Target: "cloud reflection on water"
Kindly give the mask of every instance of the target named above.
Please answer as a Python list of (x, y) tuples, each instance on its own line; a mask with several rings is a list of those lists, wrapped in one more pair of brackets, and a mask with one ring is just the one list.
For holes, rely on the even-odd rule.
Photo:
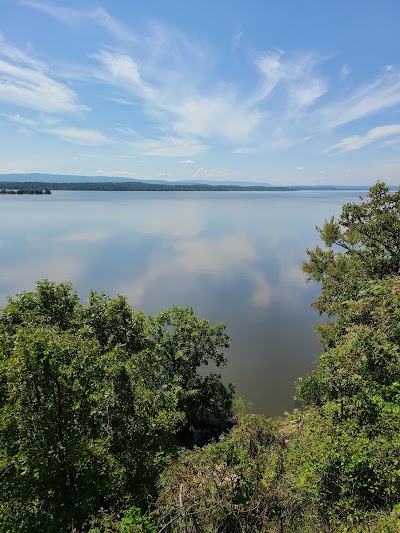
[(229, 365), (225, 372), (226, 379), (236, 383), (239, 393), (255, 403), (254, 409), (276, 415), (290, 407), (296, 378), (310, 369), (318, 348), (310, 325), (316, 318), (308, 308), (316, 289), (305, 285), (300, 267), (307, 246), (312, 247), (317, 239), (314, 227), (343, 203), (343, 197), (339, 193), (325, 205), (323, 199), (310, 193), (260, 194), (220, 193), (68, 193), (53, 193), (47, 202), (26, 199), (0, 198), (0, 269), (0, 304), (4, 305), (6, 295), (33, 289), (36, 280), (46, 278), (56, 281), (72, 280), (82, 299), (86, 299), (90, 289), (104, 291), (111, 296), (122, 293), (135, 308), (153, 314), (173, 304), (192, 306), (198, 315), (207, 317), (211, 322), (222, 321), (227, 323), (232, 342), (229, 352)]

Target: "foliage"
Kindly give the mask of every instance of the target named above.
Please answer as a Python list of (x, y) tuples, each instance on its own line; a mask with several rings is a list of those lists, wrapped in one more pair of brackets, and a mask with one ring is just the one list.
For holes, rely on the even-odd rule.
[[(317, 370), (299, 382), (298, 397), (307, 405), (321, 405), (327, 401), (337, 400), (353, 414), (359, 412), (366, 395), (382, 395), (387, 402), (395, 393), (400, 381), (400, 276), (386, 279), (366, 282), (353, 299), (344, 301), (337, 306), (337, 319), (326, 326), (318, 326), (320, 337), (326, 348), (318, 360)], [(372, 404), (369, 408), (369, 423), (372, 423)]]
[(142, 516), (140, 509), (136, 507), (131, 507), (125, 512), (123, 517), (121, 521), (121, 533), (153, 533), (154, 531), (151, 525), (149, 520), (144, 516)]
[(400, 273), (400, 190), (390, 194), (389, 188), (379, 182), (369, 190), (367, 201), (343, 205), (342, 212), (338, 219), (332, 218), (326, 221), (322, 228), (317, 228), (326, 249), (317, 246), (314, 251), (307, 250), (309, 260), (303, 263), (303, 270), (308, 275), (308, 279), (317, 281), (321, 287), (321, 293), (314, 305), (318, 311), (333, 315), (337, 311), (337, 306), (342, 300), (350, 298), (362, 288), (365, 282), (373, 278), (383, 279)]
[(319, 232), (328, 248), (327, 252), (318, 247), (309, 254), (310, 260), (302, 266), (311, 278), (321, 283), (321, 295), (315, 304), (318, 311), (336, 314), (334, 319), (316, 328), (324, 348), (314, 372), (299, 381), (297, 396), (307, 408), (301, 416), (301, 425), (286, 455), (288, 492), (301, 494), (305, 504), (303, 509), (312, 508), (315, 516), (326, 520), (334, 530), (353, 531), (396, 531), (397, 517), (388, 518), (388, 513), (400, 500), (400, 470), (399, 466), (400, 446), (400, 250), (400, 193), (389, 194), (388, 188), (379, 183), (370, 189), (369, 201), (359, 204), (349, 204), (344, 206), (338, 221), (332, 218)]
[(400, 446), (399, 407), (388, 411), (383, 415), (392, 431), (384, 429), (372, 435), (367, 424), (362, 425), (357, 418), (340, 419), (338, 406), (333, 403), (329, 403), (320, 408), (309, 408), (302, 414), (298, 428), (293, 440), (287, 448), (284, 459), (286, 500), (289, 504), (287, 512), (290, 523), (295, 510), (295, 519), (301, 523), (310, 523), (310, 516), (315, 523), (326, 524), (327, 530), (338, 531), (346, 531), (369, 520), (374, 513), (390, 509), (398, 502), (400, 491), (399, 458)]
[[(226, 425), (231, 411), (232, 389), (224, 387), (217, 376), (199, 376), (198, 368), (212, 360), (219, 367), (226, 362), (220, 348), (230, 344), (223, 325), (212, 326), (196, 317), (191, 309), (173, 308), (153, 318), (134, 312), (123, 297), (110, 298), (91, 292), (87, 306), (82, 304), (69, 283), (38, 282), (36, 291), (10, 298), (0, 315), (0, 470), (1, 474), (0, 522), (14, 531), (65, 531), (79, 527), (97, 510), (145, 504), (169, 454), (175, 453), (178, 444), (177, 433), (195, 428), (199, 431), (207, 430), (208, 419), (214, 417)], [(197, 407), (200, 414), (196, 419), (192, 411)]]
[(190, 533), (200, 531), (207, 533), (218, 531), (235, 532), (254, 531), (276, 513), (276, 502), (273, 494), (266, 494), (263, 488), (263, 478), (266, 461), (271, 460), (274, 464), (274, 468), (279, 470), (279, 446), (280, 440), (276, 424), (262, 416), (254, 415), (242, 415), (232, 431), (217, 442), (193, 451), (188, 450), (163, 473), (160, 483), (160, 493), (152, 520), (158, 524), (159, 529), (170, 533), (184, 531)]

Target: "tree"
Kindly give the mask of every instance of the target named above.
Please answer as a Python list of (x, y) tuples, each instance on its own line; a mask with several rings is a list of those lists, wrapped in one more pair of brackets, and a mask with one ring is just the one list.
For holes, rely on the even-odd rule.
[(340, 216), (337, 220), (333, 217), (326, 221), (322, 228), (317, 228), (326, 249), (317, 246), (314, 251), (306, 250), (310, 260), (303, 263), (303, 270), (307, 275), (309, 280), (317, 281), (321, 287), (321, 293), (314, 305), (317, 310), (331, 315), (335, 314), (338, 303), (357, 293), (367, 280), (374, 278), (380, 279), (400, 274), (400, 190), (390, 194), (389, 188), (385, 184), (377, 182), (368, 192), (368, 200), (360, 203), (352, 203), (344, 205)]
[(300, 380), (298, 396), (306, 405), (322, 405), (329, 401), (340, 401), (342, 417), (350, 413), (353, 417), (363, 411), (363, 415), (370, 424), (379, 410), (373, 409), (371, 403), (368, 415), (364, 405), (367, 397), (382, 396), (386, 402), (393, 394), (393, 387), (397, 387), (400, 382), (400, 275), (382, 280), (372, 280), (366, 283), (353, 298), (340, 303), (337, 307), (336, 321), (323, 326), (317, 326), (322, 341), (326, 348), (319, 358), (316, 370), (311, 374)]
[[(212, 326), (196, 317), (191, 309), (172, 309), (152, 318), (134, 312), (122, 295), (113, 299), (91, 292), (87, 306), (81, 303), (71, 284), (41, 281), (34, 292), (26, 292), (10, 299), (0, 314), (0, 527), (14, 531), (45, 532), (67, 531), (80, 527), (101, 508), (125, 508), (132, 505), (144, 506), (169, 455), (175, 453), (179, 444), (177, 434), (193, 426), (193, 405), (204, 411), (197, 420), (200, 424), (215, 416), (227, 420), (231, 414), (232, 390), (223, 386), (218, 378), (198, 375), (199, 366), (213, 359), (218, 366), (226, 361), (219, 348), (229, 345), (223, 325)], [(212, 403), (213, 391), (224, 404)]]
[[(309, 252), (309, 261), (304, 263), (303, 270), (321, 285), (321, 294), (314, 305), (319, 311), (334, 315), (327, 323), (316, 328), (324, 348), (313, 373), (299, 381), (297, 396), (306, 407), (301, 417), (301, 430), (288, 453), (286, 464), (292, 465), (289, 489), (295, 494), (302, 490), (303, 500), (312, 503), (318, 514), (328, 520), (333, 527), (347, 527), (377, 512), (390, 511), (399, 500), (400, 494), (399, 458), (400, 450), (400, 325), (400, 191), (390, 194), (385, 184), (379, 183), (371, 188), (366, 202), (345, 205), (338, 220), (332, 218), (318, 231), (328, 250), (319, 247)], [(394, 532), (399, 525), (397, 520), (392, 523)], [(347, 517), (347, 523), (343, 524), (343, 516)]]

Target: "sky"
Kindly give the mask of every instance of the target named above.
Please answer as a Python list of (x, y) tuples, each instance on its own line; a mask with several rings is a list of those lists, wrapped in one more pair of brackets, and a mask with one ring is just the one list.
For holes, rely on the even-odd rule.
[(0, 0), (0, 173), (32, 172), (97, 176), (119, 176), (139, 179), (240, 181), (281, 185), (298, 184), (371, 185), (379, 179), (395, 185), (400, 184), (400, 0), (301, 0), (125, 0), (81, 1)]

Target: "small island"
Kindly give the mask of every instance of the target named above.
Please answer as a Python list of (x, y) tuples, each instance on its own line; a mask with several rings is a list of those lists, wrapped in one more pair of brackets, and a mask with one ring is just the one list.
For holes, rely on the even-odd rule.
[(11, 189), (6, 188), (8, 189), (0, 189), (0, 194), (5, 195), (16, 195), (14, 194), (23, 195), (40, 195), (44, 194), (49, 195), (51, 194), (51, 190), (46, 188), (46, 189), (27, 188), (15, 189)]

